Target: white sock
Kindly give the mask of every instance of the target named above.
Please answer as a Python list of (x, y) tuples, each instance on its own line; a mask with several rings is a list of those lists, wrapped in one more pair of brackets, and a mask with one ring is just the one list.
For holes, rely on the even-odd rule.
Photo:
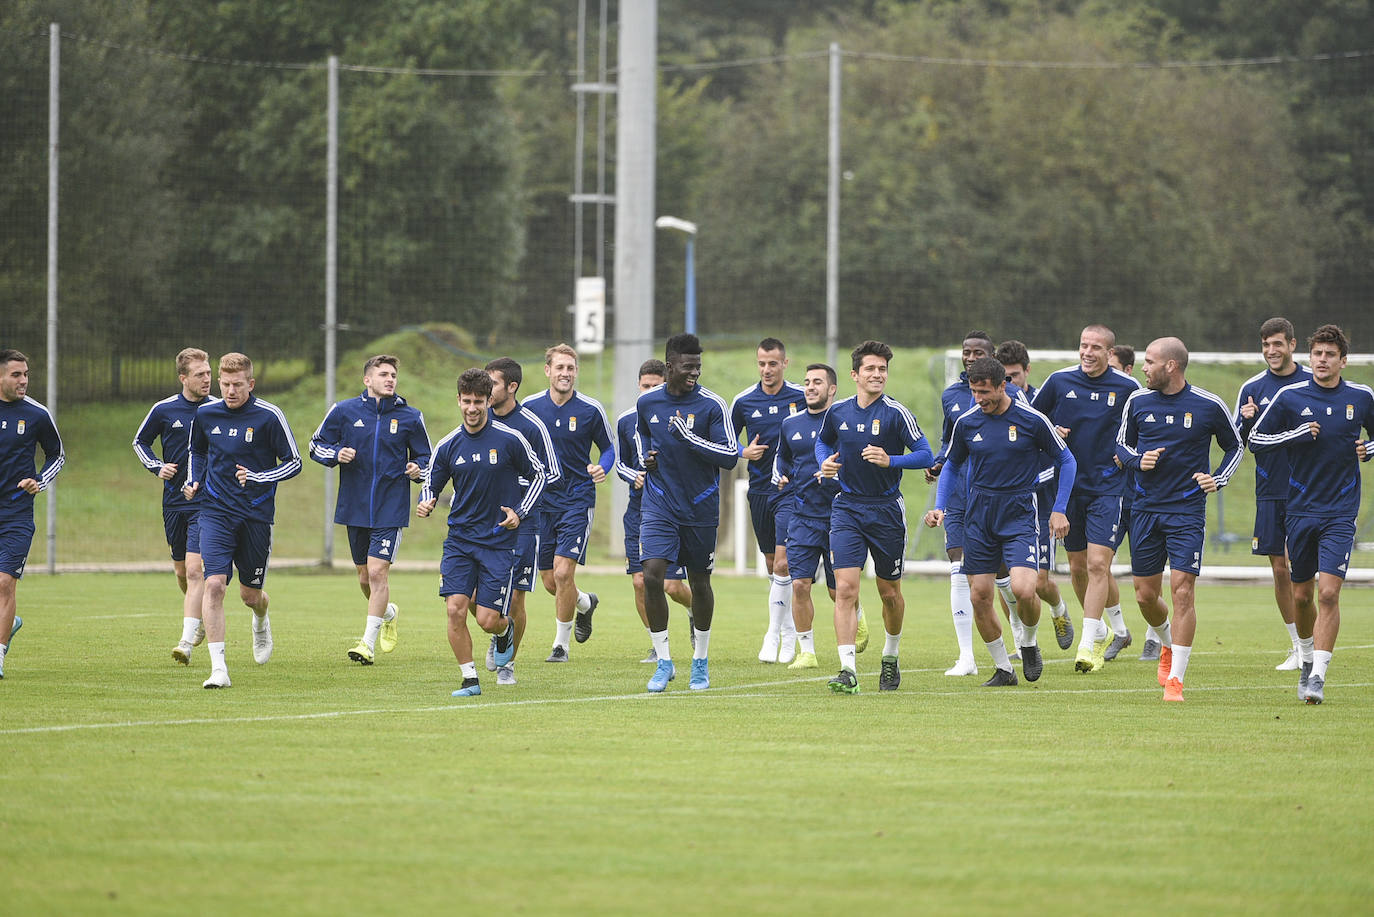
[(556, 635), (554, 643), (555, 646), (561, 646), (566, 649), (569, 648), (574, 622), (570, 621), (566, 622), (560, 621), (556, 621)]
[(1332, 651), (1326, 651), (1314, 650), (1313, 657), (1312, 677), (1319, 677), (1325, 680), (1332, 655)]
[(1314, 645), (1314, 637), (1300, 638), (1299, 643), (1299, 654), (1300, 662), (1304, 664), (1310, 663), (1314, 664), (1314, 656), (1315, 652)]
[(995, 667), (1007, 671), (1014, 671), (1006, 648), (1003, 639), (1000, 637), (995, 640), (985, 644), (993, 660)]
[(671, 660), (669, 648), (669, 633), (667, 629), (662, 632), (649, 632), (654, 649), (659, 660)]
[(963, 574), (961, 562), (952, 562), (950, 566), (950, 603), (959, 651), (959, 659), (973, 659), (973, 612), (967, 575)]
[(786, 579), (786, 588), (781, 584), (778, 577), (769, 574), (769, 633), (781, 633), (785, 626), (785, 616), (790, 616), (790, 601), (791, 595), (790, 578)]
[(395, 619), (396, 615), (395, 607), (392, 603), (388, 603), (384, 611), (382, 618), (383, 622), (389, 622)]
[(1191, 647), (1178, 644), (1174, 644), (1172, 648), (1171, 668), (1169, 678), (1184, 681), (1191, 651)]
[(192, 618), (183, 618), (183, 629), (181, 641), (187, 643), (194, 643), (197, 631), (201, 623), (200, 619)]
[(1155, 628), (1162, 646), (1172, 646), (1171, 627), (1170, 623), (1167, 619), (1164, 623)]
[(1056, 618), (1063, 618), (1067, 616), (1067, 608), (1062, 596), (1057, 606), (1052, 609), (1052, 616)]
[(227, 671), (227, 665), (225, 659), (225, 642), (209, 642), (207, 646), (211, 661), (212, 671)]
[(366, 619), (366, 627), (363, 639), (364, 642), (369, 649), (375, 649), (376, 641), (378, 635), (384, 621), (383, 618), (369, 615)]
[(814, 637), (814, 630), (808, 630), (804, 632), (798, 630), (797, 635), (801, 648), (801, 652), (815, 654)]
[(1098, 640), (1098, 628), (1101, 627), (1105, 632), (1105, 626), (1100, 619), (1092, 619), (1085, 616), (1082, 622), (1082, 633), (1079, 646), (1079, 652), (1091, 652), (1093, 644)]
[(708, 659), (709, 642), (711, 634), (711, 630), (702, 630), (694, 628), (695, 639), (692, 656), (693, 659)]
[(1147, 624), (1146, 637), (1147, 642), (1152, 641), (1159, 643), (1161, 642), (1159, 634), (1155, 627)]
[(885, 632), (885, 640), (882, 656), (895, 656), (899, 655), (899, 649), (901, 641), (901, 632), (895, 635)]
[(8, 649), (8, 644), (0, 644), (0, 661), (3, 661), (7, 653)]
[(1290, 637), (1294, 651), (1297, 651), (1300, 640), (1297, 633), (1296, 623), (1284, 623)]
[(579, 590), (576, 601), (576, 611), (585, 613), (590, 609), (591, 605), (590, 595)]
[(856, 659), (856, 648), (854, 644), (837, 646), (841, 667), (857, 674)]
[(461, 673), (464, 679), (464, 680), (477, 678), (476, 666), (475, 662), (471, 662), (467, 663), (460, 663)]
[(252, 620), (252, 629), (254, 633), (259, 633), (269, 629), (270, 625), (267, 612), (260, 616), (254, 612)]
[(1018, 646), (1027, 647), (1033, 647), (1037, 646), (1037, 636), (1038, 624), (1034, 625), (1023, 625), (1022, 641)]
[(1017, 607), (1017, 600), (1015, 595), (1011, 588), (1011, 577), (995, 577), (995, 584), (998, 591), (1006, 603), (1011, 614), (1015, 615)]
[(1118, 604), (1105, 608), (1105, 615), (1115, 636), (1124, 638), (1129, 632), (1124, 620), (1122, 613), (1121, 605)]

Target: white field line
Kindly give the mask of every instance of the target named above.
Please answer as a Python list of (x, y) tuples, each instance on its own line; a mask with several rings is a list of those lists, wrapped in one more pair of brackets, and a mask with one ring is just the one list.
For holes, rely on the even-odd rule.
[[(829, 676), (815, 677), (725, 686), (706, 692), (677, 691), (655, 696), (644, 692), (572, 698), (536, 698), (521, 700), (435, 705), (415, 707), (366, 708), (305, 713), (215, 718), (209, 717), (65, 724), (7, 729), (0, 729), (0, 736), (59, 733), (64, 732), (246, 723), (293, 722), (347, 717), (463, 711), (475, 712), (515, 707), (629, 701), (655, 701), (687, 698), (746, 699), (770, 697), (770, 693), (758, 689), (783, 687), (828, 680)], [(1080, 688), (1036, 688), (1034, 695), (1123, 694), (1156, 694), (1160, 690), (1154, 685), (1137, 688), (1108, 688), (1087, 686)], [(1292, 691), (1292, 685), (1280, 684), (1233, 686), (1189, 687), (1190, 694), (1232, 691)], [(911, 692), (911, 696), (971, 696), (967, 690)], [(1374, 688), (1374, 682), (1330, 683), (1333, 688)], [(1374, 644), (1341, 648), (1345, 651), (1374, 648)], [(915, 669), (908, 672), (934, 672), (938, 669)], [(1018, 696), (1017, 692), (997, 692), (1005, 696)], [(1196, 655), (1221, 655), (1218, 651)], [(876, 678), (876, 672), (860, 678)]]

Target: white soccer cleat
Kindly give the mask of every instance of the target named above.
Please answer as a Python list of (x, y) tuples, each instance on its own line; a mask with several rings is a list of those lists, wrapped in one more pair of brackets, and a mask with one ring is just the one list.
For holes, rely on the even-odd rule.
[[(270, 624), (269, 615), (264, 615), (259, 620), (254, 614), (253, 623), (253, 655), (256, 663), (260, 665), (265, 664), (270, 660), (273, 652), (273, 641)], [(260, 620), (262, 629), (257, 628)]]
[(212, 669), (210, 676), (203, 684), (203, 688), (210, 689), (227, 688), (231, 686), (231, 682), (226, 669)]
[(973, 675), (978, 675), (978, 668), (976, 662), (973, 658), (967, 658), (961, 657), (952, 667), (945, 671), (945, 675), (957, 677)]
[(198, 621), (194, 638), (192, 642), (192, 646), (198, 646), (202, 644), (206, 637), (206, 632), (202, 621)]
[(1285, 660), (1274, 667), (1276, 671), (1298, 671), (1301, 667), (1301, 662), (1298, 651), (1294, 647), (1289, 653)]
[(183, 665), (189, 665), (192, 655), (194, 644), (184, 641), (179, 641), (177, 645), (172, 652), (172, 656), (175, 661)]
[(763, 643), (758, 655), (759, 661), (765, 663), (777, 663), (781, 643), (779, 634), (775, 631), (769, 631), (765, 636)]
[(780, 639), (779, 650), (777, 657), (777, 664), (787, 665), (791, 663), (796, 659), (798, 648), (798, 641), (794, 632), (782, 635)]

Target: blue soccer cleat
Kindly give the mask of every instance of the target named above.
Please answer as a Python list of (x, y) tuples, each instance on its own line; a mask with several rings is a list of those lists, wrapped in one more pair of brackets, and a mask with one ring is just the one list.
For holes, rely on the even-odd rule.
[(16, 615), (13, 620), (11, 631), (9, 636), (11, 641), (17, 632), (23, 625), (23, 620), (21, 616)]
[(704, 690), (710, 687), (710, 682), (708, 670), (708, 660), (704, 658), (694, 658), (691, 663), (689, 690)]
[(482, 693), (479, 681), (476, 677), (464, 679), (461, 688), (450, 693), (452, 697), (459, 697), (476, 696)]
[(651, 693), (662, 693), (666, 688), (668, 683), (675, 678), (675, 668), (672, 660), (660, 659), (657, 664), (655, 671), (647, 685), (647, 690)]
[(495, 637), (493, 660), (498, 668), (509, 665), (513, 658), (515, 652), (513, 622), (509, 622), (506, 630), (501, 634)]

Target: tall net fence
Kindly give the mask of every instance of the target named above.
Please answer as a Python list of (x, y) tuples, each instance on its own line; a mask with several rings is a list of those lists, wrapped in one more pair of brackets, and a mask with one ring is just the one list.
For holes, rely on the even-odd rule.
[[(1252, 350), (1258, 323), (1280, 313), (1305, 332), (1329, 320), (1344, 326), (1358, 351), (1374, 342), (1374, 117), (1366, 101), (1374, 84), (1374, 55), (1364, 52), (1244, 61), (1156, 64), (1111, 54), (1050, 30), (1010, 59), (983, 58), (943, 37), (915, 56), (911, 34), (875, 32), (840, 56), (839, 346), (876, 336), (901, 346), (950, 346), (977, 325), (1035, 348), (1071, 348), (1082, 325), (1103, 320), (1133, 343), (1175, 333), (1196, 350)], [(263, 393), (315, 385), (324, 362), (328, 54), (342, 50), (321, 39), (311, 60), (269, 60), (273, 42), (259, 41), (264, 60), (218, 59), (100, 34), (61, 34), (57, 375), (64, 405), (138, 403), (169, 394), (172, 355), (185, 345), (251, 354)], [(571, 335), (573, 280), (613, 264), (614, 208), (582, 207), (580, 263), (572, 203), (576, 99), (567, 48), (519, 61), (444, 59), (378, 47), (340, 56), (337, 311), (342, 352), (411, 326), (449, 323), (459, 329), (445, 344), (473, 356), (532, 355)], [(657, 212), (694, 221), (698, 330), (709, 339), (747, 341), (778, 333), (800, 352), (825, 343), (830, 55), (808, 49), (755, 60), (664, 66), (658, 98)], [(0, 344), (29, 353), (36, 397), (47, 366), (47, 198), (50, 35), (44, 27), (14, 28), (0, 15)], [(655, 330), (660, 339), (682, 328), (686, 263), (682, 235), (662, 231), (656, 239)], [(615, 150), (614, 97), (606, 137), (587, 141), (583, 167), (593, 176), (599, 150)], [(614, 155), (605, 160), (607, 190), (615, 189)]]

